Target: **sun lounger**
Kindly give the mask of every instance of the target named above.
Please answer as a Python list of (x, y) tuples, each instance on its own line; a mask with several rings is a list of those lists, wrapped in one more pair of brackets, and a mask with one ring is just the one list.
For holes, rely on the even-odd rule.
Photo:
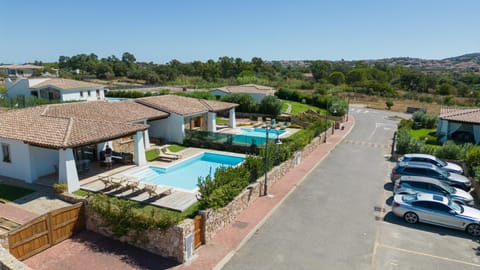
[(110, 183), (110, 179), (109, 175), (103, 174), (99, 174), (98, 176), (98, 180), (99, 180), (105, 185), (105, 189)]
[(177, 153), (172, 153), (174, 152), (169, 151), (168, 147), (164, 147), (163, 146), (162, 151), (165, 155), (169, 155), (178, 158), (176, 159), (182, 158), (182, 155)]
[(110, 177), (110, 183), (109, 183), (112, 188), (117, 188), (121, 187), (126, 180), (125, 176), (123, 175), (115, 175)]
[(179, 159), (179, 157), (174, 155), (166, 154), (164, 150), (163, 149), (165, 148), (157, 148), (156, 153), (157, 151), (157, 159), (161, 159), (170, 161), (174, 160)]
[(154, 197), (165, 194), (170, 194), (172, 190), (173, 189), (166, 187), (160, 187), (155, 184), (153, 184), (145, 183), (143, 187), (143, 191), (147, 192), (149, 194), (149, 198)]
[(126, 180), (123, 185), (126, 189), (131, 189), (134, 193), (136, 189), (139, 189), (140, 179), (138, 177), (130, 176), (126, 178)]

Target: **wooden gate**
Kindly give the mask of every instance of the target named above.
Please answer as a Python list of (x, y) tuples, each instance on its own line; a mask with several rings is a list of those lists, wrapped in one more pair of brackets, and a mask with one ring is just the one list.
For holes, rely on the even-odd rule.
[(204, 242), (202, 230), (203, 230), (203, 216), (201, 215), (197, 215), (194, 219), (194, 249), (195, 249), (202, 245)]
[(85, 227), (84, 216), (84, 207), (82, 202), (74, 205), (52, 211), (35, 219), (8, 233), (9, 250), (11, 254), (20, 260), (24, 260), (68, 238), (74, 233), (81, 230)]

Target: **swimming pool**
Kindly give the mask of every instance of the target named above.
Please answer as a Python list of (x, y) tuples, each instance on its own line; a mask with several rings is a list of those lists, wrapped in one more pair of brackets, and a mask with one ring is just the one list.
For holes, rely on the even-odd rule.
[(211, 173), (212, 178), (217, 168), (224, 166), (235, 166), (243, 162), (245, 158), (242, 157), (207, 152), (189, 159), (170, 167), (165, 168), (150, 166), (128, 174), (129, 175), (139, 177), (142, 181), (172, 187), (183, 190), (192, 192), (197, 189), (198, 177), (205, 177)]
[[(240, 133), (234, 136), (233, 139), (233, 143), (242, 144), (253, 144), (260, 145), (265, 144), (266, 138), (266, 129), (264, 128), (241, 128)], [(283, 130), (271, 129), (268, 133), (269, 139), (274, 139), (278, 137), (280, 137), (287, 131)]]

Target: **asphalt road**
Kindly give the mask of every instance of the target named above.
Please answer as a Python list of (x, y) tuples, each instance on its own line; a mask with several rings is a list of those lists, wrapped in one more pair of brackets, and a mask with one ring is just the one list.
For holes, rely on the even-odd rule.
[(223, 269), (371, 269), (480, 269), (480, 248), (478, 242), (462, 232), (421, 224), (410, 225), (390, 213), (391, 189), (389, 174), (394, 164), (384, 157), (390, 153), (390, 146), (397, 122), (387, 116), (406, 116), (401, 114), (353, 107), (349, 112), (356, 118), (356, 126), (346, 139), (321, 163), (285, 201), (245, 245), (239, 249)]

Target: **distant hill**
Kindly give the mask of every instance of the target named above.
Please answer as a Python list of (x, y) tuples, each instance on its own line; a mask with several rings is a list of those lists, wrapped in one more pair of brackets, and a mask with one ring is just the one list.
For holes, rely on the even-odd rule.
[[(471, 53), (464, 55), (437, 60), (405, 57), (399, 57), (380, 59), (373, 59), (350, 61), (330, 61), (333, 62), (342, 62), (346, 64), (354, 64), (354, 62), (362, 61), (366, 62), (370, 65), (377, 63), (383, 63), (391, 65), (399, 65), (410, 68), (415, 68), (428, 71), (438, 72), (445, 71), (468, 72), (473, 72), (480, 73), (480, 53)], [(285, 66), (290, 66), (301, 67), (308, 66), (314, 61), (310, 60), (284, 60), (280, 61), (271, 61), (273, 62), (277, 62)]]

